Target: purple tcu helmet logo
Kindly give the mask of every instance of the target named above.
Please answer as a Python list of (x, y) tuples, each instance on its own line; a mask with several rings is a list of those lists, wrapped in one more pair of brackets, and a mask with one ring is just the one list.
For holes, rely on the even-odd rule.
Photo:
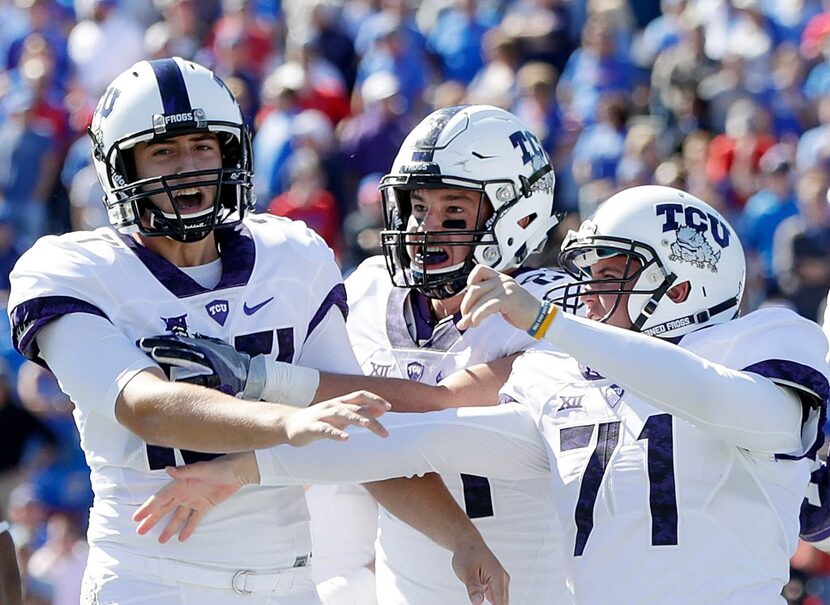
[(216, 299), (205, 305), (206, 310), (209, 316), (223, 327), (227, 318), (229, 309), (228, 300)]
[(705, 212), (697, 207), (673, 203), (655, 205), (655, 215), (664, 217), (662, 232), (675, 231), (676, 241), (671, 244), (670, 261), (688, 263), (698, 268), (706, 268), (713, 272), (717, 272), (717, 266), (722, 252), (713, 246), (706, 234), (710, 234), (714, 243), (722, 249), (727, 248), (730, 244), (731, 232), (728, 226), (714, 214)]
[(710, 232), (714, 241), (723, 249), (730, 245), (731, 232), (729, 227), (714, 214), (708, 213), (694, 206), (686, 206), (676, 203), (656, 204), (655, 209), (656, 216), (664, 216), (664, 222), (662, 228), (662, 232), (677, 231), (684, 226), (701, 233)]
[(424, 370), (424, 366), (421, 362), (414, 361), (407, 364), (407, 374), (410, 380), (418, 382), (423, 376)]

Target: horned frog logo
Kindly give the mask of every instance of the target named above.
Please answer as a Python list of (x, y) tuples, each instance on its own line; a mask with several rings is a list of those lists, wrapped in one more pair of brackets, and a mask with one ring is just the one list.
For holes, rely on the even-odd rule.
[(671, 244), (671, 253), (669, 259), (673, 261), (688, 262), (699, 268), (708, 268), (712, 273), (717, 273), (717, 264), (721, 255), (721, 251), (716, 253), (702, 232), (688, 226), (683, 226), (676, 230), (677, 241)]

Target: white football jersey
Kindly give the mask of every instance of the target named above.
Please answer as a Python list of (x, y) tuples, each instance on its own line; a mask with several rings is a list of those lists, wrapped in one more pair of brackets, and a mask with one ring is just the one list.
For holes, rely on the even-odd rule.
[[(92, 313), (108, 319), (132, 343), (143, 337), (166, 333), (198, 334), (222, 339), (253, 355), (263, 353), (288, 363), (300, 361), (306, 340), (333, 306), (346, 313), (345, 289), (332, 253), (322, 240), (302, 224), (268, 215), (248, 216), (240, 227), (215, 232), (221, 249), (222, 277), (214, 289), (206, 289), (171, 264), (109, 228), (43, 238), (19, 261), (12, 276), (11, 314), (16, 347), (28, 357), (39, 360), (35, 335), (44, 324), (70, 313)], [(302, 487), (245, 488), (237, 495), (208, 513), (193, 536), (185, 542), (173, 540), (163, 546), (156, 541), (162, 523), (148, 536), (137, 536), (131, 516), (138, 506), (170, 481), (164, 467), (218, 456), (149, 445), (114, 419), (114, 401), (102, 395), (99, 401), (75, 401), (74, 415), (89, 466), (95, 498), (90, 514), (89, 543), (104, 549), (111, 547), (144, 555), (170, 558), (186, 563), (207, 564), (216, 569), (270, 570), (292, 566), (311, 552), (307, 510)], [(344, 337), (343, 343), (331, 343), (332, 351), (349, 349)]]
[[(529, 352), (517, 361), (501, 396), (529, 405), (551, 450), (554, 492), (559, 516), (564, 526), (566, 559), (577, 603), (674, 604), (782, 604), (781, 589), (788, 579), (788, 562), (797, 545), (798, 515), (812, 463), (807, 454), (816, 447), (821, 410), (828, 394), (828, 373), (823, 357), (824, 344), (791, 337), (807, 333), (797, 323), (807, 321), (784, 309), (764, 309), (735, 320), (689, 334), (681, 340), (680, 346), (717, 364), (758, 374), (780, 384), (803, 391), (817, 406), (804, 415), (802, 451), (768, 455), (741, 449), (656, 408), (568, 356), (542, 350)], [(657, 368), (653, 372), (671, 374), (671, 367)]]
[[(434, 384), (452, 373), (475, 364), (484, 363), (523, 351), (537, 341), (526, 333), (513, 327), (497, 315), (487, 318), (480, 326), (461, 332), (455, 326), (459, 316), (439, 322), (433, 329), (424, 330), (430, 337), (419, 342), (413, 339), (405, 318), (418, 323), (419, 312), (408, 308), (416, 298), (410, 290), (392, 287), (382, 257), (366, 260), (346, 281), (350, 310), (347, 326), (353, 348), (365, 374), (402, 378)], [(531, 605), (542, 603), (571, 603), (571, 596), (566, 586), (561, 549), (561, 531), (556, 520), (547, 514), (538, 514), (550, 500), (548, 479), (508, 481), (468, 475), (442, 475), (443, 480), (460, 506), (466, 510), (491, 548), (511, 575), (511, 603)], [(436, 603), (461, 604), (468, 602), (465, 588), (452, 571), (450, 553), (381, 508), (376, 555), (377, 595), (380, 604), (432, 605)], [(514, 274), (517, 281), (540, 299), (551, 288), (572, 280), (567, 275), (548, 269), (521, 269)]]

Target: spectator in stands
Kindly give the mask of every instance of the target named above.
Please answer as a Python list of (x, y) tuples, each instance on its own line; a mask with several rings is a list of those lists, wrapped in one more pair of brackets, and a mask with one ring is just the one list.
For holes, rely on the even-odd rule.
[(0, 126), (0, 194), (10, 215), (21, 244), (26, 247), (45, 232), (47, 203), (56, 181), (59, 168), (55, 135), (47, 125), (35, 116), (35, 96), (30, 90), (16, 89), (5, 98), (5, 107), (9, 116)]
[(600, 99), (607, 94), (629, 94), (637, 83), (632, 65), (623, 54), (618, 54), (610, 22), (600, 17), (591, 17), (585, 24), (582, 37), (582, 46), (572, 54), (559, 80), (558, 89), (559, 99), (569, 119), (581, 125), (587, 125), (597, 120)]
[(347, 192), (354, 192), (360, 179), (369, 174), (378, 172), (383, 173), (388, 169), (390, 158), (394, 158), (400, 145), (409, 131), (410, 122), (400, 92), (400, 83), (397, 77), (385, 72), (380, 72), (369, 77), (361, 86), (358, 94), (361, 111), (343, 123), (339, 131), (342, 152), (348, 160), (346, 168), (347, 180)]
[(10, 494), (15, 487), (38, 469), (54, 458), (58, 450), (58, 437), (45, 423), (29, 410), (22, 406), (17, 397), (14, 379), (3, 361), (0, 365), (0, 507), (7, 508)]
[(773, 262), (774, 272), (781, 293), (801, 315), (815, 321), (819, 320), (819, 310), (830, 288), (830, 203), (827, 177), (825, 171), (814, 168), (801, 176), (796, 187), (798, 214), (782, 221), (775, 233)]
[(143, 31), (139, 26), (125, 17), (119, 6), (118, 0), (90, 0), (86, 3), (86, 10), (78, 14), (79, 20), (68, 36), (68, 53), (75, 72), (75, 78), (86, 95), (97, 97), (101, 95), (110, 81), (120, 72), (142, 58), (143, 54)]
[(336, 201), (331, 192), (326, 189), (326, 180), (320, 157), (311, 148), (302, 148), (292, 155), (288, 163), (289, 187), (287, 191), (274, 198), (268, 207), (268, 212), (294, 220), (301, 220), (323, 238), (338, 258), (342, 256), (341, 241), (341, 220)]
[(740, 216), (738, 227), (747, 257), (747, 297), (756, 304), (771, 295), (776, 294), (777, 281), (773, 265), (773, 244), (776, 230), (783, 220), (798, 213), (792, 173), (792, 163), (790, 149), (782, 145), (777, 145), (770, 148), (763, 156), (760, 161), (762, 188), (749, 198)]

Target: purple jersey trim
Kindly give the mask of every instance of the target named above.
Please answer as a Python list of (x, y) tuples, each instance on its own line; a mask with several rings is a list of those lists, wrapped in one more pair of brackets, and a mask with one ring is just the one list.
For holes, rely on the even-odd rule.
[(10, 315), (12, 338), (14, 348), (28, 359), (41, 363), (39, 352), (35, 338), (40, 329), (50, 322), (64, 315), (72, 313), (87, 313), (100, 316), (110, 321), (106, 314), (96, 306), (86, 301), (68, 296), (45, 296), (22, 302), (13, 309)]
[[(752, 372), (774, 381), (778, 380), (801, 386), (817, 394), (819, 399), (811, 407), (818, 407), (820, 416), (818, 426), (823, 427), (826, 420), (826, 409), (830, 387), (825, 376), (815, 369), (797, 362), (785, 360), (772, 359), (756, 363), (744, 368), (743, 371)], [(805, 457), (814, 458), (817, 451), (822, 445), (824, 440), (823, 432), (819, 429), (813, 444), (803, 456), (794, 457), (786, 454), (777, 454), (776, 457), (780, 459), (799, 459)], [(804, 419), (809, 417), (805, 408)]]
[[(434, 321), (429, 300), (426, 296), (416, 290), (393, 288), (391, 292), (387, 303), (386, 320), (387, 335), (390, 343), (394, 349), (409, 349), (416, 348), (424, 350), (447, 351), (461, 338), (462, 334), (456, 326), (461, 317), (460, 312), (452, 316), (451, 321), (444, 320)], [(416, 332), (415, 339), (411, 335), (405, 321), (406, 314), (405, 307), (407, 299), (411, 303)]]
[(823, 406), (827, 401), (830, 390), (830, 385), (823, 374), (811, 367), (793, 361), (781, 360), (767, 360), (762, 362), (756, 363), (744, 368), (743, 371), (755, 373), (774, 381), (780, 380), (799, 385), (817, 394), (821, 401), (819, 403)]
[(348, 316), (348, 308), (346, 294), (345, 284), (339, 283), (332, 288), (325, 298), (310, 322), (306, 333), (305, 342), (309, 337), (317, 326), (324, 318), (331, 307), (336, 305), (341, 311), (345, 320)]
[(810, 483), (815, 485), (818, 491), (819, 505), (811, 504), (806, 497), (803, 502), (800, 513), (800, 537), (808, 542), (818, 542), (830, 538), (830, 477), (827, 466), (823, 464), (811, 473)]
[(430, 299), (418, 291), (411, 291), (410, 298), (415, 328), (417, 342), (427, 341), (432, 338), (437, 323), (433, 316), (431, 306)]
[[(222, 276), (214, 291), (247, 285), (253, 270), (255, 259), (255, 244), (247, 228), (243, 225), (235, 228), (217, 229), (215, 233), (221, 256)], [(141, 245), (129, 236), (121, 235), (122, 240), (161, 284), (178, 298), (185, 298), (211, 291), (203, 287), (174, 265)]]

